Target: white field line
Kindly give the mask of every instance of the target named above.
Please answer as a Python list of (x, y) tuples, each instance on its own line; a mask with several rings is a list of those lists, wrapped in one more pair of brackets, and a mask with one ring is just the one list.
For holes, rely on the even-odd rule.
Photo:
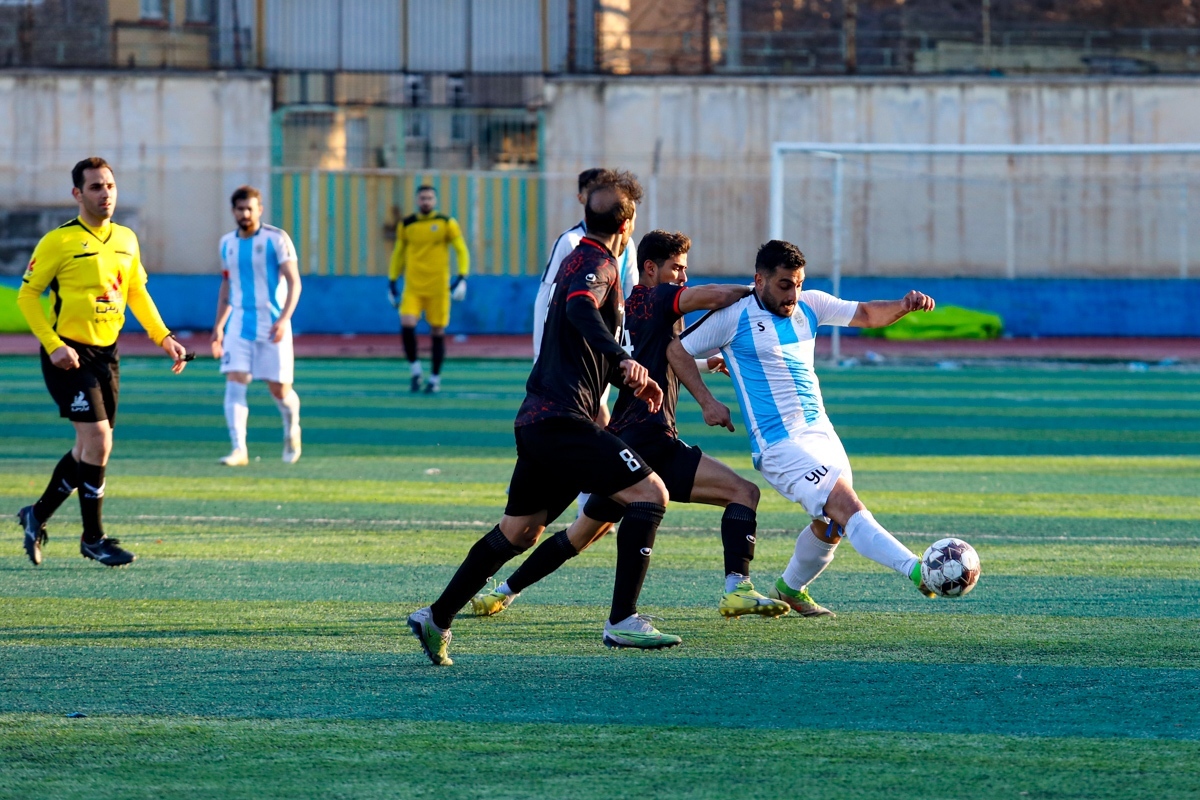
[[(294, 524), (368, 526), (405, 528), (417, 527), (440, 528), (491, 528), (495, 522), (452, 520), (387, 519), (260, 517), (249, 517), (214, 515), (121, 515), (105, 514), (106, 518), (114, 521), (177, 522), (224, 522), (258, 524)], [(1101, 536), (1070, 536), (1058, 535), (1036, 536), (1012, 536), (1003, 534), (959, 533), (961, 539), (1020, 543), (1053, 542), (1129, 543), (1140, 544), (1164, 543), (1171, 544), (1200, 544), (1200, 538)], [(659, 530), (682, 532), (717, 532), (717, 527), (705, 527), (661, 525)], [(799, 533), (797, 528), (764, 528), (758, 528), (758, 533), (789, 534)], [(894, 535), (906, 537), (927, 537), (938, 534), (914, 531), (893, 531)]]

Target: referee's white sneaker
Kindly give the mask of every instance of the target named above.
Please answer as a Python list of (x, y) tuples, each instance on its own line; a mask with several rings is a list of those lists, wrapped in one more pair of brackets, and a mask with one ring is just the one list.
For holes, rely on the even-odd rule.
[(245, 466), (249, 464), (248, 451), (244, 449), (234, 449), (226, 456), (222, 457), (219, 461), (222, 465), (233, 467), (238, 466)]
[(284, 438), (284, 444), (282, 454), (282, 462), (289, 464), (297, 463), (301, 455), (301, 432), (299, 426), (296, 426), (293, 432)]

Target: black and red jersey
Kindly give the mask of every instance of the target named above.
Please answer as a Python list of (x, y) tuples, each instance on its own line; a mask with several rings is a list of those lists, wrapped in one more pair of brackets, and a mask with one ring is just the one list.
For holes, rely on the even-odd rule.
[(664, 394), (663, 403), (657, 412), (651, 413), (646, 403), (637, 399), (627, 386), (621, 389), (608, 430), (624, 438), (636, 427), (651, 436), (666, 434), (673, 437), (677, 436), (675, 417), (679, 392), (679, 381), (667, 361), (667, 346), (683, 328), (683, 317), (678, 303), (685, 287), (673, 284), (660, 284), (652, 288), (637, 285), (628, 299), (625, 309), (625, 324), (632, 347), (632, 357), (647, 369), (651, 378), (659, 384)]
[[(601, 396), (625, 354), (620, 345), (624, 311), (619, 271), (616, 259), (604, 244), (585, 237), (563, 261), (553, 288), (547, 313), (541, 350), (527, 381), (527, 395), (519, 410), (515, 423), (517, 427), (556, 417), (572, 417), (592, 421), (599, 410)], [(567, 305), (578, 298), (584, 298), (598, 309), (604, 327), (612, 337), (612, 342), (602, 343), (588, 340), (568, 317)]]

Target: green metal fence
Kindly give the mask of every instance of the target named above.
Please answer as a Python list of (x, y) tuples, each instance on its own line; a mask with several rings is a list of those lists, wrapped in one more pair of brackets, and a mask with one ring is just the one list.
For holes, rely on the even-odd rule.
[[(272, 173), (270, 219), (290, 233), (299, 251), (302, 273), (317, 275), (386, 275), (394, 244), (396, 223), (415, 210), (415, 189), (427, 182), (438, 190), (440, 210), (458, 220), (471, 253), (473, 273), (496, 275), (538, 275), (547, 255), (551, 237), (571, 222), (556, 222), (554, 216), (567, 220), (578, 213), (577, 206), (556, 214), (547, 212), (546, 176), (531, 173), (448, 171), (336, 170), (275, 168)], [(563, 202), (552, 199), (550, 205), (557, 209)]]

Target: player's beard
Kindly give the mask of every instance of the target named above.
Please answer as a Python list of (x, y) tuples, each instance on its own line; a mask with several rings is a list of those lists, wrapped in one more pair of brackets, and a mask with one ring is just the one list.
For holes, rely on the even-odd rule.
[(764, 291), (760, 291), (759, 296), (761, 301), (768, 311), (777, 316), (784, 317), (790, 317), (796, 308), (794, 302), (789, 309), (785, 309), (783, 305), (780, 301)]

